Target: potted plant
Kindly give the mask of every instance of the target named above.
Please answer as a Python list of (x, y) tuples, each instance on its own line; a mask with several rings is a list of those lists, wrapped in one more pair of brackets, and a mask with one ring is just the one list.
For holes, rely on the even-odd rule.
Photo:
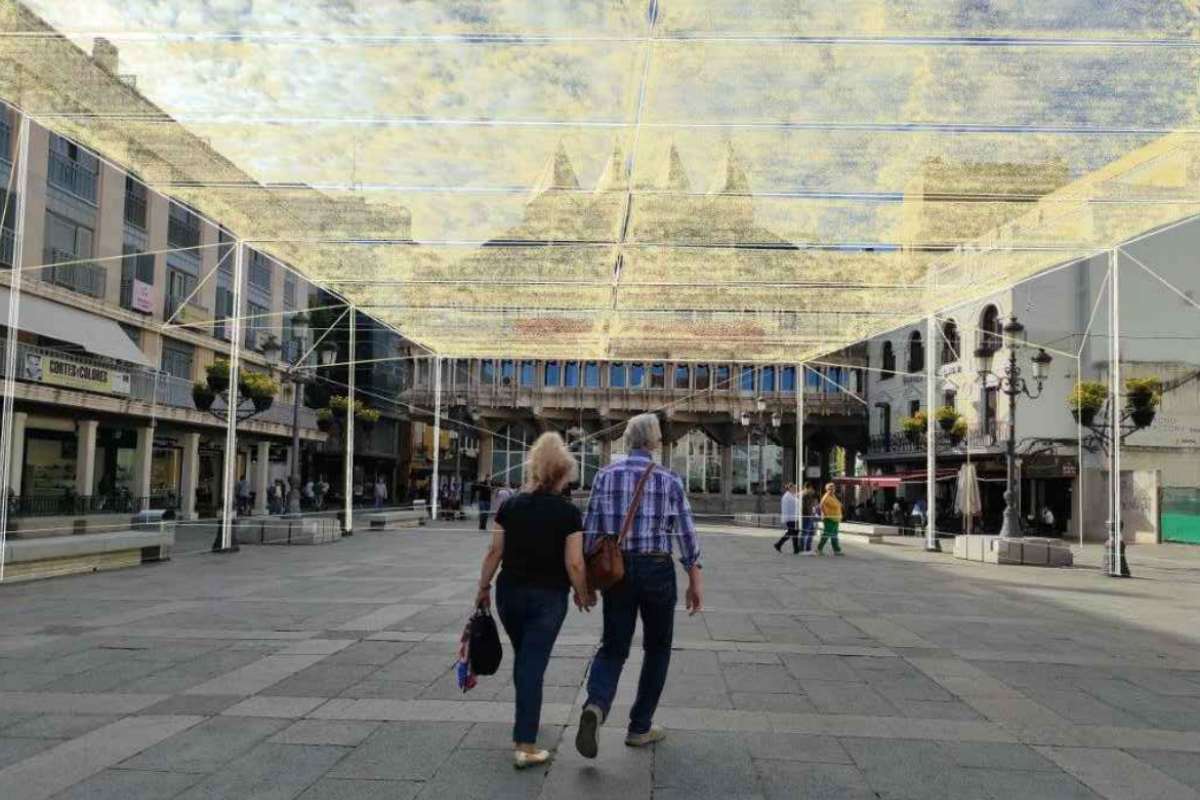
[(271, 407), (272, 403), (280, 388), (278, 382), (273, 378), (265, 373), (251, 372), (245, 372), (241, 377), (239, 384), (240, 391), (244, 393), (253, 403), (256, 411), (261, 413)]
[(949, 405), (945, 405), (937, 409), (935, 413), (935, 418), (944, 433), (948, 434), (952, 431), (960, 416), (954, 407)]
[(194, 383), (192, 393), (194, 404), (197, 409), (201, 411), (208, 411), (212, 406), (216, 398), (216, 394), (207, 382), (202, 381)]
[(902, 419), (901, 424), (902, 431), (909, 440), (914, 443), (918, 443), (923, 435), (926, 433), (927, 425), (927, 414), (923, 411), (917, 411), (914, 415)]
[(953, 446), (958, 446), (962, 441), (966, 439), (968, 432), (968, 425), (966, 419), (961, 416), (958, 416), (949, 432), (950, 439)]
[[(329, 408), (334, 414), (345, 415), (349, 406), (349, 401), (347, 397), (343, 395), (332, 395), (329, 400)], [(356, 402), (356, 407), (359, 405)]]
[(1146, 378), (1129, 378), (1125, 382), (1127, 408), (1134, 423), (1140, 428), (1148, 427), (1153, 421), (1158, 407), (1161, 401), (1162, 381), (1154, 376)]
[(1108, 390), (1104, 383), (1096, 381), (1083, 381), (1076, 386), (1068, 397), (1068, 406), (1076, 420), (1085, 426), (1090, 426), (1108, 398)]
[(316, 419), (318, 428), (323, 432), (328, 432), (332, 429), (333, 423), (333, 412), (327, 408), (323, 408), (316, 411)]
[(370, 432), (378, 421), (380, 417), (380, 411), (363, 406), (356, 410), (355, 416), (358, 422), (364, 431)]
[(230, 364), (228, 360), (222, 358), (218, 358), (206, 368), (207, 384), (214, 394), (219, 394), (226, 391), (229, 387), (229, 376)]

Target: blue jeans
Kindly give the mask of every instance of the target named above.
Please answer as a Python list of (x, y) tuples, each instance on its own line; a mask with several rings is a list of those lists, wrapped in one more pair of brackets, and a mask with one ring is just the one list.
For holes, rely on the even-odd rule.
[(625, 555), (625, 580), (603, 593), (603, 629), (602, 642), (592, 662), (588, 684), (588, 703), (595, 705), (607, 716), (615, 696), (622, 669), (628, 656), (638, 615), (642, 620), (644, 658), (635, 702), (631, 710), (628, 732), (635, 734), (648, 732), (667, 677), (670, 659), (677, 592), (675, 569), (670, 558)]
[(801, 553), (813, 550), (813, 542), (816, 525), (816, 519), (810, 516), (804, 516), (801, 524), (800, 547)]
[(500, 620), (513, 646), (513, 673), (516, 698), (513, 742), (520, 744), (534, 744), (537, 739), (542, 704), (544, 675), (554, 643), (567, 613), (567, 590), (539, 587), (508, 579), (502, 571), (496, 586), (496, 605)]

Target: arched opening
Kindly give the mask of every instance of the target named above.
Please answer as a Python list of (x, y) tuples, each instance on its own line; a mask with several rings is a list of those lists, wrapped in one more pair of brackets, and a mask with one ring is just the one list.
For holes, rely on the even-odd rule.
[(924, 346), (922, 337), (920, 331), (913, 331), (909, 337), (907, 371), (911, 374), (918, 373), (924, 369), (925, 365)]
[(896, 365), (895, 355), (893, 346), (890, 341), (884, 341), (882, 346), (881, 363), (881, 380), (889, 378), (895, 373)]
[(955, 363), (959, 360), (961, 349), (960, 336), (956, 322), (951, 319), (944, 322), (942, 328), (941, 365)]
[(998, 308), (994, 305), (989, 305), (982, 311), (980, 322), (981, 336), (981, 348), (993, 352), (1001, 348), (1003, 341), (1000, 316)]

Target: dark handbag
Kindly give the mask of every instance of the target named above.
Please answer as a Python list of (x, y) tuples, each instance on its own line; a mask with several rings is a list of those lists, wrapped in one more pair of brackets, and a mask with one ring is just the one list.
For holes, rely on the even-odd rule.
[(469, 623), (468, 660), (472, 672), (477, 675), (492, 675), (496, 673), (502, 661), (502, 649), (496, 623), (489, 610), (482, 608), (477, 608)]
[(621, 582), (624, 577), (624, 563), (621, 549), (621, 545), (630, 530), (641, 503), (646, 483), (653, 471), (655, 465), (652, 460), (636, 485), (635, 492), (625, 516), (618, 536), (606, 535), (602, 536), (598, 547), (586, 557), (586, 569), (589, 588), (604, 591)]

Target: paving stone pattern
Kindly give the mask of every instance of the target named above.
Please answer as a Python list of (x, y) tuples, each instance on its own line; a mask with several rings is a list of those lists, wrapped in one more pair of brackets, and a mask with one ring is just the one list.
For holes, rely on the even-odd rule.
[(601, 615), (570, 613), (547, 672), (540, 743), (558, 752), (551, 767), (517, 773), (509, 764), (513, 691), (510, 651), (502, 671), (463, 696), (450, 672), (456, 640), (464, 624), (486, 538), (466, 524), (360, 535), (323, 547), (249, 548), (233, 556), (186, 551), (168, 564), (0, 588), (6, 623), (0, 630), (0, 796), (3, 800), (219, 798), (289, 800), (492, 798), (726, 799), (731, 798), (1200, 798), (1200, 550), (1174, 546), (1130, 548), (1136, 579), (1119, 582), (1090, 569), (1098, 554), (1081, 551), (1074, 569), (1001, 568), (961, 561), (905, 543), (847, 546), (847, 558), (777, 555), (770, 532), (704, 528), (706, 612), (693, 618), (679, 610), (670, 678), (657, 720), (669, 730), (668, 740), (646, 751), (625, 748), (622, 735), (641, 659), (634, 648), (595, 762), (580, 758), (572, 745), (588, 664), (598, 639)]

